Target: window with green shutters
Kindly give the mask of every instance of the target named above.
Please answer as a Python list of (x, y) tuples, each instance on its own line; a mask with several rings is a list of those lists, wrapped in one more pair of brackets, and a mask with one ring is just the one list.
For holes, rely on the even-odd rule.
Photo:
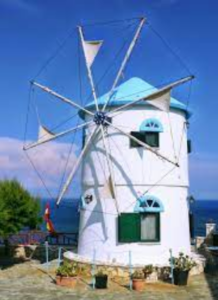
[(121, 213), (118, 219), (118, 240), (120, 243), (143, 242), (160, 242), (160, 213)]
[(121, 213), (119, 217), (118, 218), (118, 237), (119, 242), (123, 243), (136, 242), (140, 239), (140, 230), (139, 232), (140, 225), (140, 221), (139, 214), (135, 213)]
[[(133, 131), (129, 133), (140, 141), (144, 143), (145, 143), (151, 147), (158, 148), (159, 148), (159, 132), (141, 132)], [(136, 141), (132, 139), (130, 139), (130, 148), (136, 148), (141, 147), (143, 146)]]

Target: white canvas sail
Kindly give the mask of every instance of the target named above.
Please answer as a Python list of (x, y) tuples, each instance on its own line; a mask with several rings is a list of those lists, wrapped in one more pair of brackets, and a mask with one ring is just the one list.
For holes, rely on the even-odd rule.
[(107, 179), (102, 190), (101, 195), (102, 198), (111, 198), (115, 199), (115, 193), (113, 187), (111, 176), (109, 176), (108, 181)]
[(154, 93), (156, 94), (150, 97), (145, 101), (148, 102), (150, 104), (163, 111), (169, 112), (170, 107), (171, 89), (170, 87), (169, 89), (163, 90), (165, 91), (161, 91), (158, 93)]
[(44, 126), (40, 125), (39, 128), (38, 137), (38, 141), (40, 141), (40, 142), (54, 137), (55, 135)]
[(96, 56), (98, 53), (102, 45), (103, 41), (87, 41), (83, 40), (82, 43), (84, 52), (87, 65), (90, 68), (92, 65)]

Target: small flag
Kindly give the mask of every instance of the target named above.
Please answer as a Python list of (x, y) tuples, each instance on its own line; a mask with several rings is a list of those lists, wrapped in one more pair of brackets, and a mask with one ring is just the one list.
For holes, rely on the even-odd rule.
[(54, 227), (50, 218), (50, 206), (48, 202), (46, 205), (46, 206), (44, 214), (44, 219), (46, 223), (46, 227), (49, 233), (54, 233), (55, 231)]
[(46, 221), (46, 227), (48, 232), (50, 233), (54, 233), (55, 232), (54, 227), (50, 219)]
[(44, 220), (47, 221), (50, 219), (50, 206), (48, 202), (46, 205), (46, 206), (44, 214)]

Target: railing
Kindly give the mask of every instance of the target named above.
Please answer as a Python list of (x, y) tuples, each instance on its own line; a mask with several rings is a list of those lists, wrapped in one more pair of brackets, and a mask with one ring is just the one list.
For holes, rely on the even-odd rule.
[[(77, 245), (78, 235), (78, 233), (74, 232), (68, 233), (62, 232), (50, 234), (46, 232), (38, 231), (31, 231), (27, 232), (23, 232), (9, 236), (9, 243), (12, 245), (38, 245), (43, 243), (46, 241), (48, 241), (50, 245)], [(0, 245), (4, 245), (4, 240), (0, 236)]]
[(77, 245), (78, 237), (78, 233), (58, 233), (51, 235), (47, 235), (46, 240), (47, 241), (48, 241), (50, 245)]

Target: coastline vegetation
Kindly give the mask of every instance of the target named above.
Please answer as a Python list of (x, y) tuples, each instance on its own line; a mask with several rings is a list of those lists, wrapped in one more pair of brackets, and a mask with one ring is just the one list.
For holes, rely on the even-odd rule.
[(24, 228), (27, 227), (31, 229), (37, 229), (42, 220), (40, 216), (40, 201), (38, 197), (35, 197), (30, 194), (16, 179), (10, 180), (5, 179), (5, 180), (0, 181), (0, 237), (3, 239), (5, 247), (5, 254), (8, 254), (9, 248), (9, 239), (10, 235), (18, 233)]

